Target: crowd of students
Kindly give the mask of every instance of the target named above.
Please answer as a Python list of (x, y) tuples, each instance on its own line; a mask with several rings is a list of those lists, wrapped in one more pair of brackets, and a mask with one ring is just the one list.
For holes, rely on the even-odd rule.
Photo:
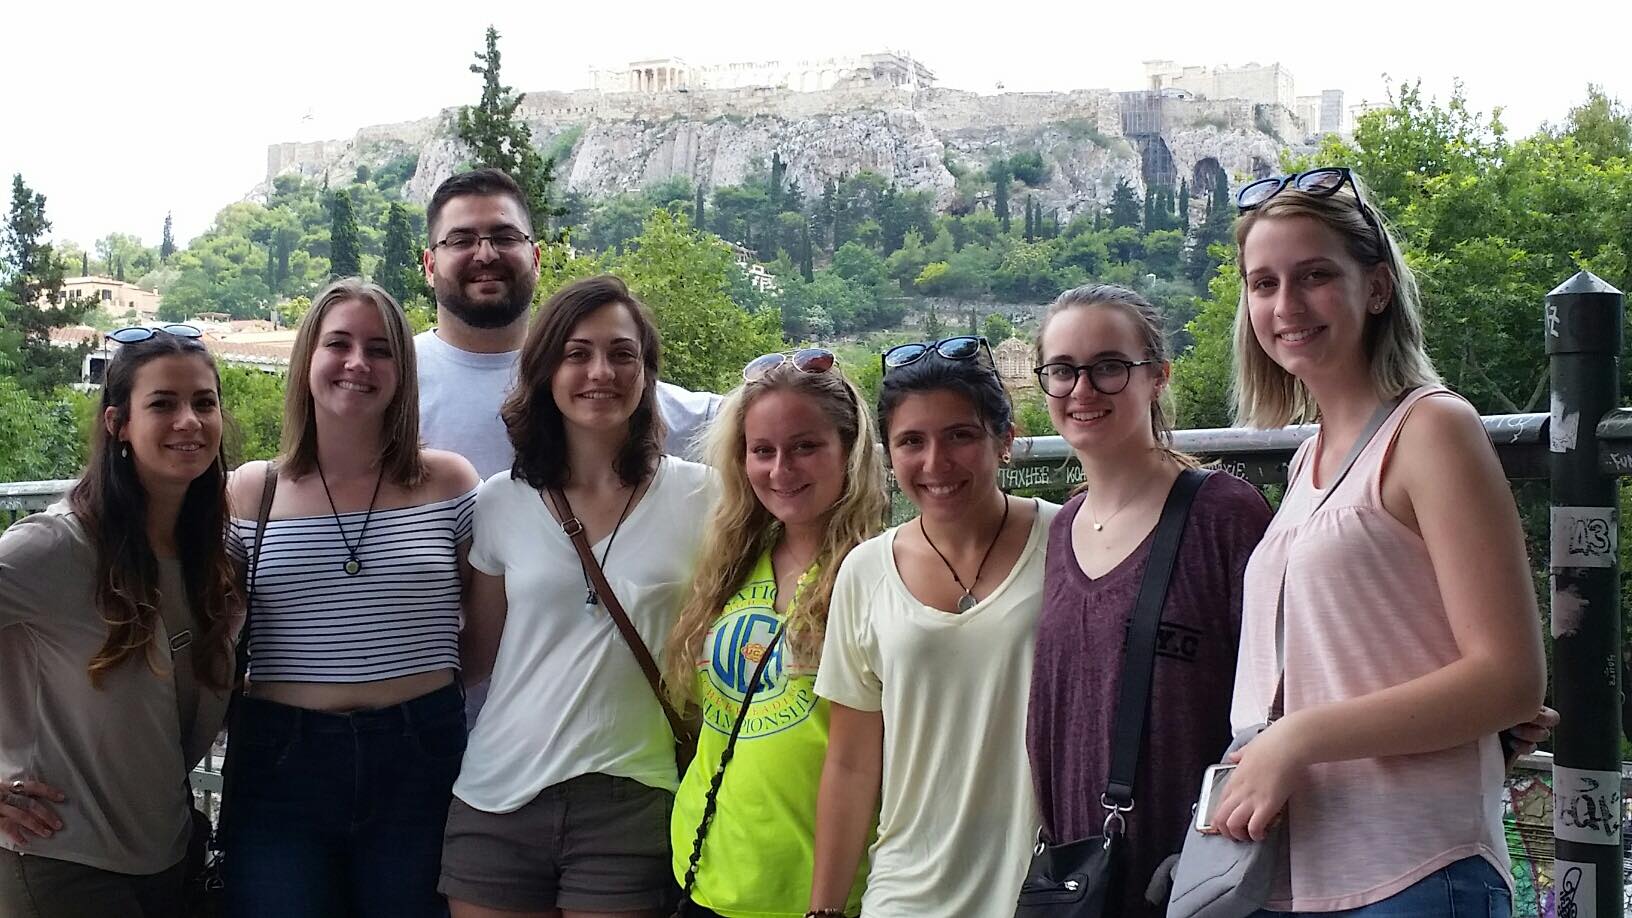
[[(85, 473), (67, 498), (0, 537), (0, 912), (49, 916), (181, 915), (200, 843), (186, 776), (225, 721), (230, 734), (219, 836), (228, 914), (430, 916), (1013, 916), (1034, 843), (1078, 840), (1101, 829), (1127, 629), (1168, 493), (1196, 461), (1173, 448), (1168, 416), (1169, 357), (1155, 308), (1134, 291), (1105, 285), (1066, 291), (1046, 311), (1034, 347), (1052, 422), (1081, 462), (1086, 483), (1063, 505), (1004, 494), (996, 482), (1015, 445), (1012, 409), (983, 340), (968, 336), (886, 350), (879, 405), (869, 405), (831, 352), (817, 347), (756, 358), (724, 399), (661, 384), (661, 341), (648, 309), (614, 276), (570, 283), (528, 317), (540, 265), (523, 194), (503, 172), (480, 170), (451, 177), (431, 198), (424, 270), (437, 296), (438, 328), (415, 337), (388, 293), (353, 278), (329, 285), (302, 320), (291, 360), (280, 456), (228, 472), (216, 366), (190, 326), (117, 331)], [(1227, 838), (1257, 839), (1278, 823), (1288, 842), (1265, 913), (1508, 914), (1511, 884), (1500, 820), (1504, 727), (1533, 742), (1550, 726), (1539, 627), (1518, 516), (1476, 411), (1441, 385), (1426, 355), (1413, 276), (1355, 175), (1326, 168), (1242, 188), (1234, 387), (1243, 424), (1319, 423), (1294, 458), (1278, 512), (1242, 479), (1211, 471), (1190, 507), (1164, 607), (1116, 915), (1164, 915), (1164, 876), (1185, 840), (1203, 771), (1283, 697), (1285, 714), (1238, 752), (1214, 822)], [(880, 450), (916, 518), (881, 532), (886, 508)], [(695, 714), (696, 756), (677, 755), (675, 712)]]

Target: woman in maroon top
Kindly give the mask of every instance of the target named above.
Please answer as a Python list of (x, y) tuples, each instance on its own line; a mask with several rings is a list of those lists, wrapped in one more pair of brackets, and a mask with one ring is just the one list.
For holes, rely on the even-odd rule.
[[(1038, 629), (1026, 738), (1047, 839), (1058, 844), (1100, 833), (1106, 816), (1099, 797), (1106, 787), (1126, 634), (1163, 504), (1180, 471), (1196, 462), (1171, 448), (1171, 428), (1163, 403), (1170, 369), (1158, 315), (1145, 299), (1131, 290), (1105, 284), (1066, 291), (1047, 310), (1037, 338), (1038, 379), (1047, 396), (1051, 420), (1082, 463), (1086, 482), (1053, 520), (1048, 547), (1044, 605)], [(1127, 815), (1127, 854), (1121, 909), (1122, 916), (1162, 916), (1166, 892), (1156, 889), (1157, 904), (1147, 901), (1147, 888), (1160, 863), (1180, 850), (1203, 770), (1217, 761), (1230, 741), (1229, 714), (1240, 622), (1242, 574), (1272, 512), (1253, 486), (1229, 474), (1215, 473), (1201, 486), (1186, 524), (1161, 620), (1144, 740), (1135, 780), (1135, 809)]]

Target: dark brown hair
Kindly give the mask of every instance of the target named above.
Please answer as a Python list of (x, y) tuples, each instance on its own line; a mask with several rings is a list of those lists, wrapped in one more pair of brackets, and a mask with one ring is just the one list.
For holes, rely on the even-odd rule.
[(588, 315), (608, 305), (621, 304), (627, 309), (636, 327), (644, 372), (641, 398), (629, 422), (629, 435), (613, 466), (624, 483), (634, 487), (647, 477), (663, 450), (665, 429), (657, 410), (656, 388), (662, 351), (655, 323), (647, 307), (631, 293), (622, 280), (612, 275), (601, 275), (576, 281), (553, 294), (534, 318), (521, 351), (516, 384), (500, 410), (515, 452), (512, 476), (536, 488), (565, 487), (571, 478), (563, 416), (551, 392), (552, 377), (563, 361), (566, 342), (575, 326)]
[(531, 232), (531, 209), (526, 194), (517, 182), (504, 171), (496, 168), (483, 168), (455, 174), (444, 181), (436, 188), (427, 206), (426, 227), (430, 245), (437, 241), (434, 235), (441, 212), (448, 202), (456, 197), (473, 196), (498, 196), (509, 197), (516, 201), (522, 213), (528, 217), (529, 225), (526, 229)]
[[(93, 685), (99, 685), (101, 677), (140, 653), (156, 674), (164, 675), (155, 644), (161, 616), (158, 563), (147, 535), (147, 495), (137, 475), (134, 458), (120, 456), (121, 441), (109, 432), (103, 418), (111, 407), (118, 427), (129, 421), (135, 377), (141, 366), (161, 357), (183, 355), (209, 364), (220, 391), (219, 371), (205, 347), (197, 340), (159, 333), (144, 341), (121, 346), (109, 361), (92, 434), (89, 463), (67, 499), (96, 553), (95, 600), (109, 633), (87, 668)], [(224, 438), (210, 469), (191, 482), (184, 495), (175, 531), (189, 606), (200, 633), (190, 645), (198, 681), (214, 689), (225, 689), (230, 679), (231, 621), (242, 603), (224, 541), (229, 512), (226, 494), (227, 466)]]

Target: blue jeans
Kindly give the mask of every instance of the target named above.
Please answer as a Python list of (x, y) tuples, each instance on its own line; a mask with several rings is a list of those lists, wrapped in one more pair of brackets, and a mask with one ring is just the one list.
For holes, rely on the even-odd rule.
[(1295, 915), (1306, 914), (1320, 918), (1510, 918), (1512, 911), (1511, 893), (1500, 872), (1481, 856), (1472, 856), (1451, 864), (1382, 901), (1350, 910), (1316, 913), (1291, 913), (1260, 910), (1254, 918), (1291, 918)]
[(454, 684), (393, 707), (337, 715), (240, 697), (229, 734), (223, 835), (228, 913), (240, 918), (374, 916), (394, 918), (440, 918), (448, 913), (445, 901), (436, 891), (446, 816), (465, 745), (462, 691)]

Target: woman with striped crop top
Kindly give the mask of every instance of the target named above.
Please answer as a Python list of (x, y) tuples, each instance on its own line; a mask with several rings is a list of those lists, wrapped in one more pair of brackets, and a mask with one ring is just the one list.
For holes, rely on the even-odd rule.
[(1243, 747), (1212, 821), (1231, 839), (1262, 838), (1278, 819), (1288, 848), (1267, 905), (1272, 914), (1337, 912), (1355, 916), (1510, 914), (1511, 880), (1500, 814), (1504, 770), (1498, 730), (1536, 717), (1546, 684), (1539, 623), (1518, 514), (1494, 451), (1473, 407), (1442, 386), (1426, 352), (1415, 281), (1380, 216), (1349, 169), (1328, 168), (1251, 183), (1236, 198), (1244, 214), (1235, 231), (1243, 282), (1235, 335), (1237, 410), (1242, 423), (1261, 428), (1314, 420), (1320, 428), (1292, 460), (1286, 494), (1244, 574), (1242, 631), (1231, 716), (1235, 731), (1263, 722), (1280, 694), (1285, 714)]
[(466, 741), (461, 691), (458, 685), (460, 611), (478, 477), (468, 462), (455, 454), (419, 448), (416, 368), (410, 328), (401, 309), (385, 290), (354, 278), (337, 281), (321, 292), (299, 326), (288, 375), (282, 447), (264, 535), (257, 546), (257, 514), (270, 473), (265, 463), (248, 463), (232, 476), (232, 544), (249, 565), (248, 686), (230, 725), (224, 829), (229, 908), (237, 916), (435, 916), (447, 913), (436, 887), (445, 814)]

